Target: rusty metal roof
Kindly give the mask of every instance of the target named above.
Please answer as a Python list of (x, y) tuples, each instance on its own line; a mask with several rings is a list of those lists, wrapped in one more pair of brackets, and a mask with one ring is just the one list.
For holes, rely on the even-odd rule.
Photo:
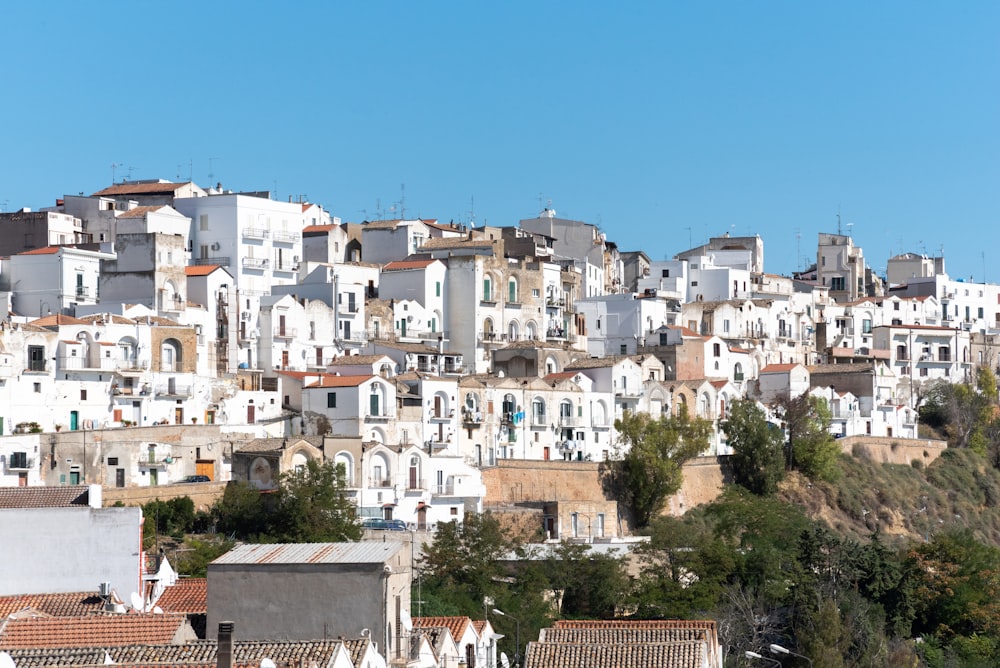
[(406, 544), (401, 542), (364, 541), (355, 543), (313, 543), (291, 544), (250, 544), (237, 547), (212, 562), (213, 565), (254, 564), (380, 564), (388, 560)]

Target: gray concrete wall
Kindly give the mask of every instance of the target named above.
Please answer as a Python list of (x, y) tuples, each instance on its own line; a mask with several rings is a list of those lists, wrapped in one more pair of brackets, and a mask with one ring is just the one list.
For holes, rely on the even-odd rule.
[(101, 582), (108, 581), (123, 600), (128, 601), (130, 593), (140, 590), (142, 514), (139, 508), (56, 508), (0, 509), (0, 524), (5, 532), (0, 544), (0, 595), (97, 591)]

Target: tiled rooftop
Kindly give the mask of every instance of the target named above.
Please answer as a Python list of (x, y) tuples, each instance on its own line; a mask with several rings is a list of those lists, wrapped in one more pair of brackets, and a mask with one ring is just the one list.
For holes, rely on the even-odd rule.
[(166, 613), (207, 613), (207, 578), (182, 578), (177, 580), (175, 584), (167, 588), (155, 603)]
[(23, 610), (30, 609), (52, 616), (81, 616), (102, 610), (103, 602), (95, 591), (91, 592), (57, 593), (53, 594), (31, 594), (7, 596), (0, 597), (0, 620), (4, 619), (10, 615)]
[(646, 668), (704, 668), (706, 661), (705, 643), (700, 641), (678, 643), (622, 644), (591, 644), (531, 642), (528, 646), (523, 668), (632, 668), (639, 666)]
[(89, 491), (86, 486), (60, 486), (58, 487), (0, 487), (0, 509), (65, 507), (88, 506)]
[(448, 628), (453, 638), (456, 642), (460, 641), (467, 628), (472, 624), (472, 620), (466, 616), (434, 616), (432, 617), (419, 617), (413, 618), (413, 624), (415, 628), (436, 627), (443, 627)]
[(8, 620), (0, 636), (0, 649), (101, 646), (106, 647), (120, 646), (138, 643), (164, 645), (174, 641), (182, 627), (188, 624), (186, 616), (173, 614), (109, 614), (68, 617), (57, 617)]

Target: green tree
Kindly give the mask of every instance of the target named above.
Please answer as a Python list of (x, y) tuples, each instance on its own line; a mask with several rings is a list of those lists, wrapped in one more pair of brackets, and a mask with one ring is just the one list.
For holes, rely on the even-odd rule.
[(548, 588), (561, 593), (561, 616), (567, 618), (590, 619), (610, 619), (616, 616), (629, 591), (629, 581), (623, 560), (617, 557), (593, 552), (588, 546), (563, 542), (543, 562)]
[(758, 495), (773, 494), (784, 474), (783, 435), (781, 431), (770, 424), (764, 411), (757, 402), (749, 399), (740, 399), (732, 403), (730, 415), (722, 426), (733, 452), (730, 459), (735, 482)]
[(363, 531), (356, 521), (354, 506), (346, 495), (346, 476), (342, 468), (330, 462), (319, 463), (311, 460), (304, 468), (279, 475), (276, 490), (262, 491), (244, 483), (230, 483), (212, 510), (219, 531), (238, 539), (263, 542), (335, 542), (360, 540)]
[(708, 449), (712, 430), (712, 422), (701, 418), (691, 418), (683, 411), (675, 416), (662, 416), (655, 420), (645, 413), (627, 413), (614, 423), (622, 442), (628, 448), (622, 458), (611, 462), (606, 470), (608, 482), (620, 500), (629, 511), (636, 526), (643, 527), (648, 525), (652, 516), (662, 509), (668, 497), (679, 489), (682, 481), (681, 469), (685, 462)]
[(799, 470), (809, 477), (829, 480), (836, 478), (839, 472), (836, 463), (841, 450), (829, 431), (831, 415), (827, 402), (823, 399), (806, 393), (799, 396), (779, 402), (788, 431), (789, 443), (788, 455), (790, 468)]
[(967, 447), (983, 455), (991, 454), (995, 464), (1000, 462), (1000, 427), (996, 418), (997, 396), (997, 379), (988, 367), (979, 367), (976, 372), (975, 384), (963, 383), (951, 383), (946, 380), (937, 381), (928, 386), (923, 403), (919, 410), (921, 420), (946, 434), (950, 447), (961, 448)]
[(356, 520), (355, 506), (346, 495), (346, 476), (343, 467), (328, 461), (321, 464), (311, 460), (303, 467), (283, 474), (279, 477), (276, 507), (271, 517), (271, 534), (277, 542), (335, 542), (360, 540), (363, 532)]

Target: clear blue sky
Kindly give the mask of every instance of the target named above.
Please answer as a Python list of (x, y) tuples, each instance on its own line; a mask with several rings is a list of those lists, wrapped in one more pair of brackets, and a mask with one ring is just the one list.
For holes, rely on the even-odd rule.
[(4, 4), (0, 46), (0, 208), (48, 206), (64, 193), (95, 192), (117, 178), (184, 178), (237, 190), (267, 189), (282, 197), (305, 195), (347, 221), (397, 216), (404, 183), (406, 216), (469, 221), (499, 225), (512, 225), (550, 203), (560, 216), (598, 223), (619, 246), (661, 260), (713, 235), (758, 233), (765, 239), (766, 271), (787, 274), (814, 259), (817, 233), (837, 231), (837, 212), (872, 266), (881, 271), (891, 253), (944, 250), (951, 275), (1000, 281), (995, 262), (1000, 230), (1000, 2), (853, 2), (508, 2), (496, 3), (310, 2), (268, 3), (18, 2)]

